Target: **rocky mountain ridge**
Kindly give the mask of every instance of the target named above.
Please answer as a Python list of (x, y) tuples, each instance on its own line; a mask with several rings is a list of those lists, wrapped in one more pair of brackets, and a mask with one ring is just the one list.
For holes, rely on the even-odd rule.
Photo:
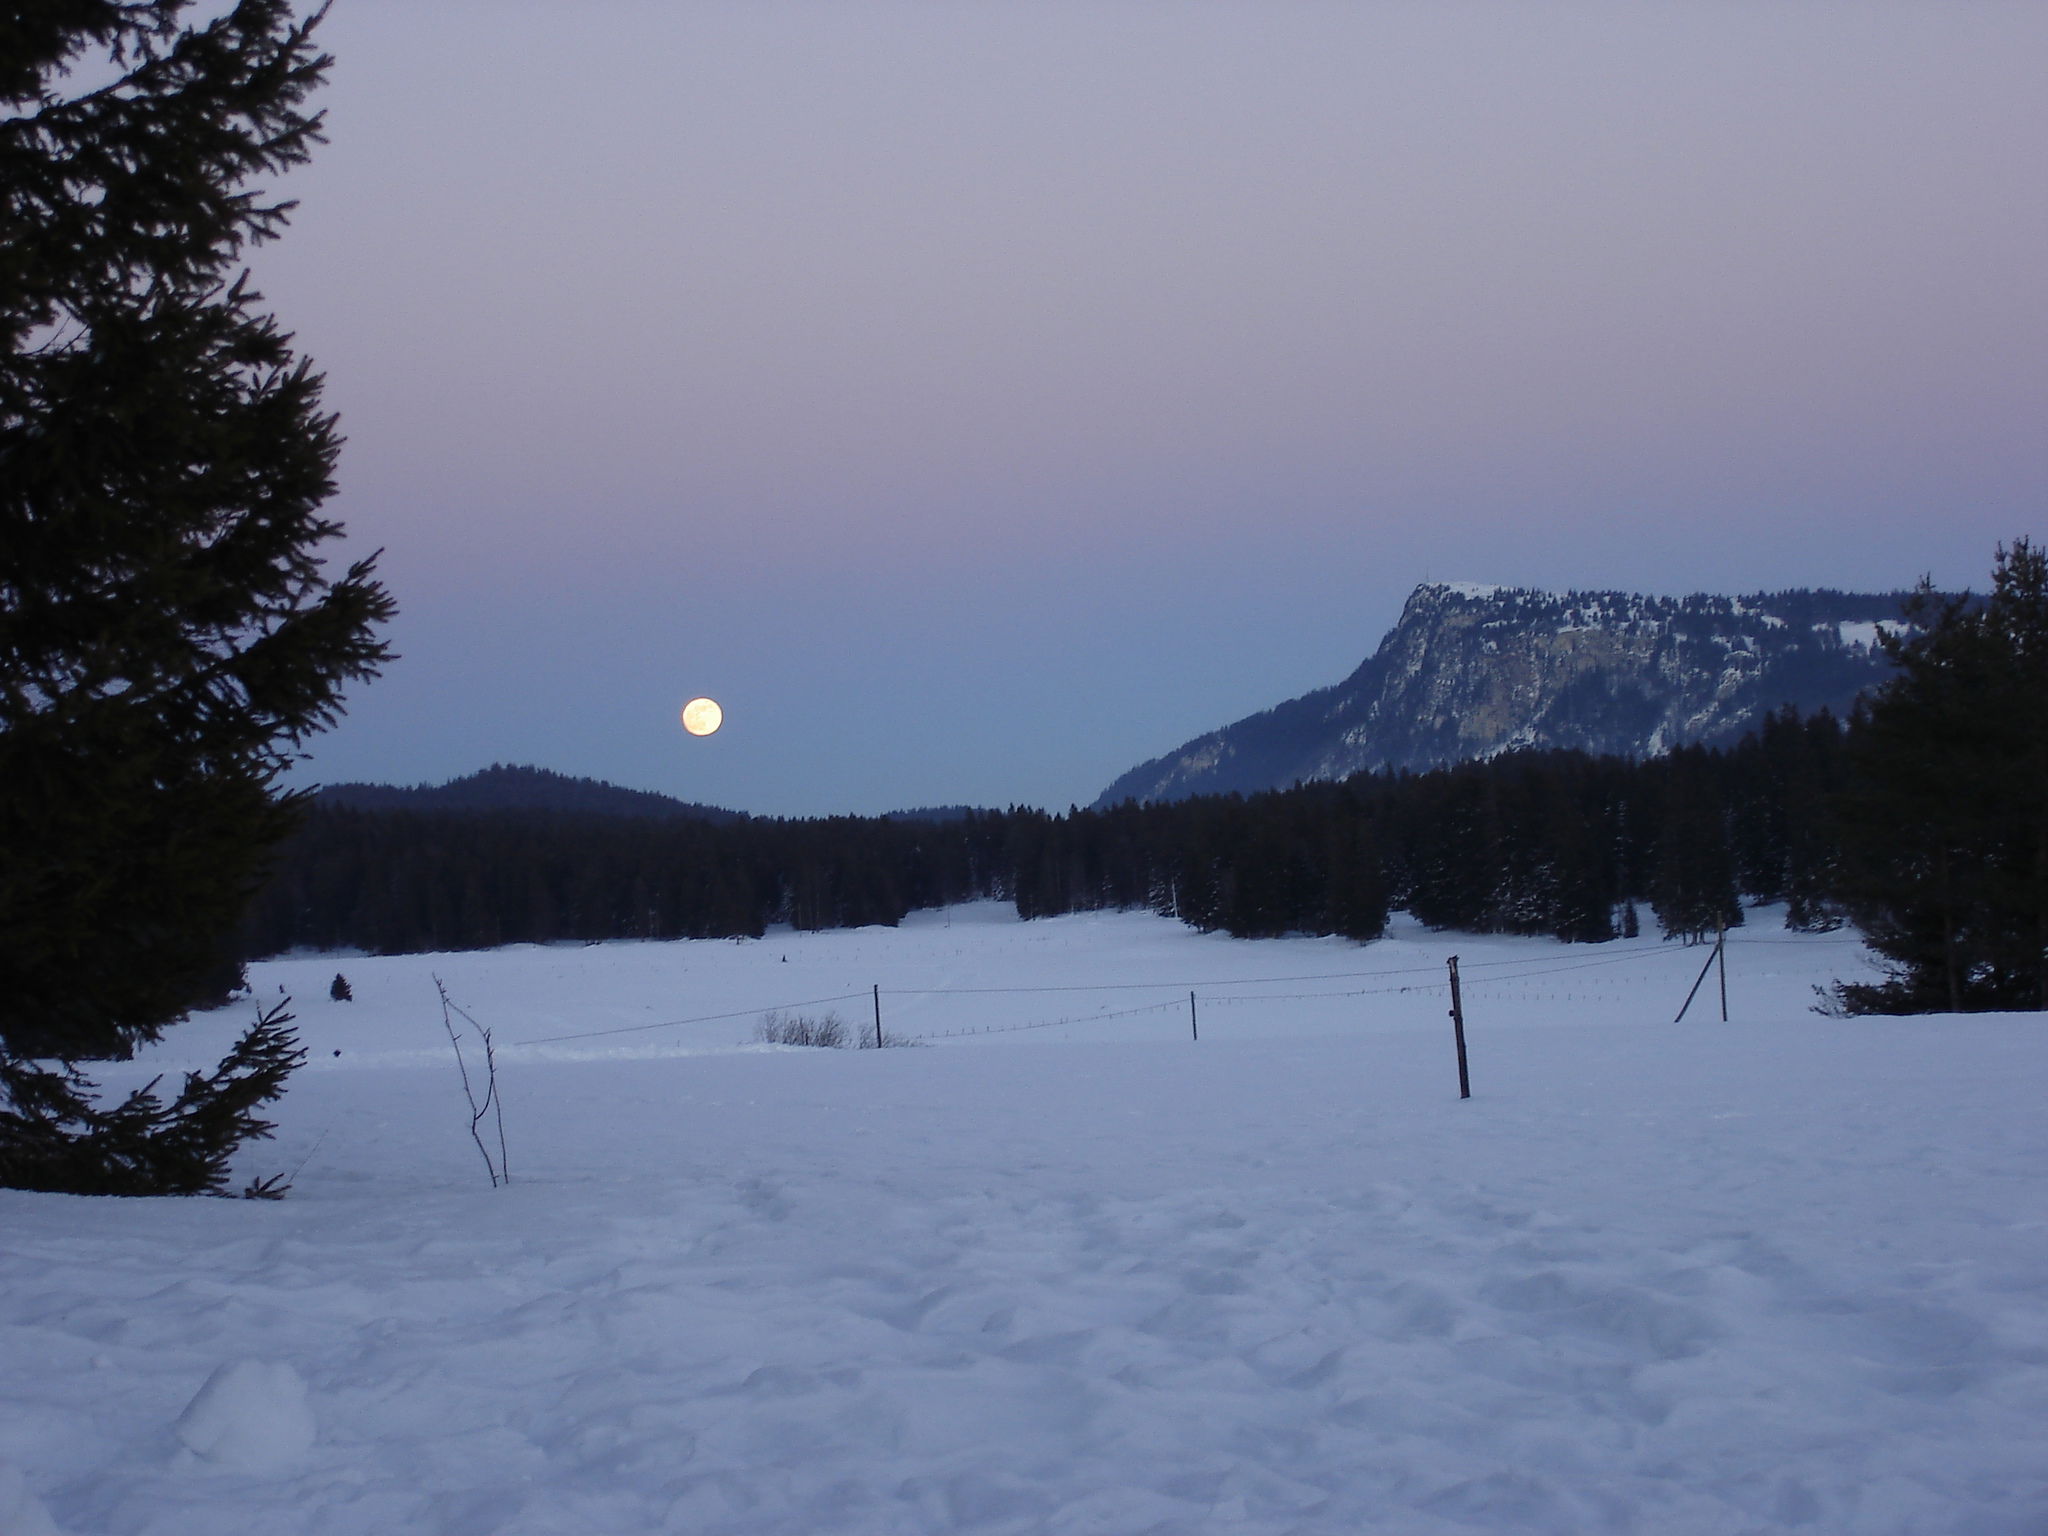
[(1099, 806), (1236, 791), (1247, 793), (1381, 769), (1420, 770), (1523, 748), (1569, 748), (1641, 758), (1687, 743), (1730, 744), (1779, 706), (1844, 709), (1891, 670), (1876, 642), (1878, 624), (1896, 622), (1906, 593), (1855, 594), (1827, 591), (1664, 597), (1616, 592), (1551, 592), (1463, 583), (1427, 583), (1416, 588), (1376, 652), (1346, 680), (1210, 732), (1122, 775), (1095, 803)]

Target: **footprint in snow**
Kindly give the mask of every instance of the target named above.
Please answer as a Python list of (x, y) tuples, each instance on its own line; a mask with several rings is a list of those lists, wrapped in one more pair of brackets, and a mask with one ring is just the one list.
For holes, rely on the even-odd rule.
[(1515, 1279), (1490, 1281), (1479, 1289), (1480, 1299), (1523, 1321), (1515, 1330), (1535, 1337), (1563, 1332), (1605, 1343), (1638, 1360), (1676, 1360), (1698, 1355), (1721, 1333), (1721, 1329), (1706, 1312), (1629, 1287), (1609, 1286), (1577, 1279), (1553, 1269)]
[(791, 1213), (791, 1207), (782, 1197), (779, 1188), (758, 1177), (751, 1177), (740, 1182), (736, 1187), (742, 1205), (752, 1214), (765, 1220), (778, 1221), (786, 1220)]

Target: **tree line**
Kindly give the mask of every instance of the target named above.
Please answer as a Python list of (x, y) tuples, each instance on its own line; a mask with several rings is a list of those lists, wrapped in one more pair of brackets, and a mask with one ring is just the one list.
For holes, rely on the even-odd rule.
[(1296, 933), (1376, 939), (1397, 907), (1438, 928), (1599, 942), (1633, 930), (1639, 909), (1668, 933), (1694, 939), (1742, 921), (1744, 901), (1784, 901), (1796, 927), (1838, 924), (1828, 891), (1837, 859), (1829, 806), (1841, 787), (1850, 728), (1825, 711), (1803, 719), (1785, 710), (1733, 750), (1688, 747), (1645, 762), (1566, 751), (1523, 752), (1424, 773), (1381, 773), (1269, 792), (1052, 812), (1020, 807), (916, 817), (704, 820), (508, 810), (383, 810), (316, 804), (281, 850), (275, 873), (248, 908), (240, 948), (249, 959), (301, 948), (410, 952), (536, 942), (761, 936), (774, 923), (809, 929), (897, 923), (910, 911), (975, 898), (1010, 899), (1026, 919), (1090, 909), (1151, 909), (1201, 929), (1254, 938)]

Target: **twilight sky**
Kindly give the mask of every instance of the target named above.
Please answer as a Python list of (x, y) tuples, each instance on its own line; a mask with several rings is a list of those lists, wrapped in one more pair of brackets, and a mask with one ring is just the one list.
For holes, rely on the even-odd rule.
[[(1425, 578), (1666, 592), (1984, 584), (1995, 543), (2048, 527), (2048, 5), (1949, 3), (1069, 0), (338, 0), (327, 23), (329, 143), (284, 185), (302, 207), (255, 269), (273, 309), (323, 370), (348, 439), (335, 504), (355, 550), (384, 546), (400, 659), (311, 750), (310, 779), (434, 782), (504, 760), (767, 814), (867, 813), (933, 802), (1084, 804), (1133, 763), (1351, 671)], [(724, 730), (690, 739), (675, 714), (696, 693), (724, 704)]]

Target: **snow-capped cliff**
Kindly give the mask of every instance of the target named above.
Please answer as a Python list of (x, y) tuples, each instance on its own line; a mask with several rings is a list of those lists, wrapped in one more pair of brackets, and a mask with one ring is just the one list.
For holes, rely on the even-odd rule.
[(1677, 599), (1612, 592), (1552, 593), (1505, 587), (1435, 583), (1418, 587), (1376, 652), (1346, 680), (1204, 735), (1121, 776), (1097, 805), (1233, 791), (1248, 792), (1382, 768), (1421, 769), (1527, 747), (1556, 747), (1632, 756), (1652, 755), (1684, 743), (1733, 741), (1779, 705), (1843, 708), (1889, 670), (1875, 639), (1876, 624), (1896, 620), (1904, 595), (1798, 591), (1734, 597), (1700, 594)]

